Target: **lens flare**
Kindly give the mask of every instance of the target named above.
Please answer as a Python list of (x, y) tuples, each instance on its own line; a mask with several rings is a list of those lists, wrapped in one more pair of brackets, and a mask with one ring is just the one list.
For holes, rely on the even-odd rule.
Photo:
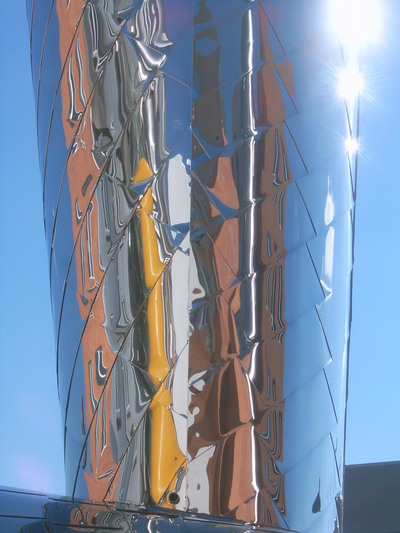
[(348, 67), (341, 72), (339, 76), (338, 89), (338, 93), (342, 98), (349, 99), (354, 99), (358, 97), (362, 92), (364, 85), (364, 78), (362, 74), (357, 67)]
[(359, 143), (357, 139), (349, 137), (345, 141), (345, 148), (346, 152), (350, 155), (352, 155), (356, 154), (359, 150)]
[(380, 26), (380, 12), (378, 0), (332, 0), (332, 11), (334, 24), (336, 29), (343, 44), (353, 50), (357, 50), (367, 44), (376, 41), (379, 34)]

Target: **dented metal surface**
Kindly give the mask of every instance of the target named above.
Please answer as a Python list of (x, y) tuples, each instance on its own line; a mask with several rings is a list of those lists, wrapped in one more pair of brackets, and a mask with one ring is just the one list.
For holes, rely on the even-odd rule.
[[(352, 260), (352, 164), (338, 140), (351, 125), (342, 101), (332, 99), (326, 88), (333, 66), (342, 62), (337, 41), (324, 30), (321, 2), (303, 1), (289, 8), (277, 0), (220, 2), (208, 0), (89, 0), (56, 0), (42, 13), (33, 8), (33, 64), (37, 63), (40, 160), (44, 179), (45, 224), (50, 256), (53, 309), (56, 330), (59, 394), (65, 421), (65, 455), (69, 495), (99, 501), (114, 501), (171, 508), (267, 526), (304, 531), (331, 531), (338, 525), (342, 470), (346, 367)], [(35, 59), (35, 25), (48, 20), (40, 62)]]

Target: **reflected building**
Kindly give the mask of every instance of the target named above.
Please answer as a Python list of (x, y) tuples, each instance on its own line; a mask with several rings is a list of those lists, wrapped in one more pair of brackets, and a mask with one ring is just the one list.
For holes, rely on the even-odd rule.
[(360, 531), (367, 533), (394, 533), (399, 530), (400, 520), (400, 509), (398, 504), (400, 497), (400, 461), (366, 464), (346, 465), (345, 469), (344, 498), (344, 533), (356, 533)]
[[(355, 159), (344, 152), (342, 141), (353, 128), (352, 115), (333, 89), (332, 73), (344, 67), (338, 40), (327, 28), (325, 8), (318, 0), (296, 2), (289, 8), (280, 1), (146, 0), (28, 0), (27, 9), (31, 30), (33, 83), (37, 99), (39, 157), (42, 170), (45, 226), (50, 260), (50, 279), (57, 348), (58, 387), (64, 423), (67, 494), (79, 506), (95, 500), (107, 510), (146, 509), (166, 520), (215, 520), (228, 530), (247, 530), (246, 522), (273, 531), (340, 531), (345, 399), (351, 282)], [(75, 524), (73, 503), (69, 503), (71, 524)]]

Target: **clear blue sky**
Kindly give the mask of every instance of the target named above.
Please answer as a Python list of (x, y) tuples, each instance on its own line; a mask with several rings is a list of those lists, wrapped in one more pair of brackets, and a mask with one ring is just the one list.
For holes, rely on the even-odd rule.
[(356, 227), (353, 305), (353, 320), (350, 359), (350, 383), (348, 411), (346, 463), (355, 463), (400, 460), (400, 345), (399, 341), (400, 303), (400, 110), (398, 95), (400, 90), (400, 61), (399, 52), (400, 2), (396, 0), (380, 0), (382, 15), (382, 25), (378, 42), (371, 47), (362, 66), (366, 86), (361, 103), (360, 146)]
[[(0, 418), (2, 423), (0, 441), (0, 484), (59, 493), (64, 491), (63, 459), (61, 425), (56, 388), (54, 340), (49, 298), (48, 264), (43, 229), (40, 179), (37, 158), (35, 114), (29, 59), (29, 44), (24, 1), (0, 2), (0, 17), (3, 22), (1, 36), (0, 87), (2, 114), (0, 153), (3, 174), (0, 201), (0, 296), (0, 332), (1, 354)], [(362, 102), (356, 237), (352, 339), (350, 359), (350, 391), (348, 413), (346, 463), (355, 463), (400, 460), (400, 364), (399, 331), (400, 275), (400, 137), (398, 130), (400, 111), (397, 100), (400, 87), (400, 58), (398, 52), (398, 29), (400, 25), (400, 2), (396, 0), (381, 0), (382, 9), (386, 12), (380, 40), (374, 47), (364, 67), (366, 86)]]
[(4, 1), (0, 2), (0, 19), (2, 23), (0, 54), (0, 86), (2, 117), (0, 156), (2, 172), (0, 202), (0, 332), (1, 354), (0, 419), (2, 423), (0, 434), (0, 484), (60, 493), (64, 493), (64, 478), (61, 424), (56, 387), (54, 334), (50, 308), (48, 262), (44, 236), (41, 197), (41, 181), (38, 165), (34, 103), (30, 67), (29, 39), (24, 0), (13, 2)]

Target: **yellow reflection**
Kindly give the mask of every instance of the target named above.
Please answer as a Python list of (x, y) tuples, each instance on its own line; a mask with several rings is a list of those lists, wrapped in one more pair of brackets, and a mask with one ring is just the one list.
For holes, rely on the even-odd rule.
[(150, 186), (141, 200), (141, 206), (139, 210), (142, 244), (145, 283), (147, 288), (151, 289), (148, 299), (147, 311), (148, 315), (149, 341), (149, 346), (150, 356), (148, 366), (148, 371), (152, 378), (153, 382), (156, 386), (164, 379), (169, 370), (169, 366), (166, 355), (165, 350), (164, 327), (165, 329), (162, 283), (161, 275), (166, 265), (159, 259), (158, 238), (154, 222), (150, 215), (153, 210), (153, 203), (152, 186)]
[(136, 183), (141, 182), (151, 177), (153, 173), (146, 159), (142, 157), (139, 161), (135, 176), (134, 175), (133, 182)]
[(142, 246), (143, 259), (145, 267), (144, 272), (146, 287), (152, 288), (158, 279), (165, 267), (165, 265), (160, 259), (158, 247), (158, 238), (154, 222), (151, 216), (153, 209), (153, 194), (152, 187), (150, 186), (141, 200), (141, 204), (138, 212), (140, 217), (141, 233), (143, 248)]
[[(150, 465), (151, 496), (156, 503), (158, 503), (173, 480), (176, 476), (179, 469), (185, 461), (185, 457), (182, 453), (177, 442), (176, 430), (171, 412), (162, 403), (170, 404), (171, 400), (170, 392), (165, 389), (161, 389), (156, 395), (150, 406), (152, 418), (151, 448)], [(168, 501), (164, 506), (169, 507)]]
[[(145, 285), (150, 289), (147, 304), (147, 309), (149, 340), (149, 353), (148, 372), (155, 386), (159, 388), (150, 405), (151, 419), (150, 448), (150, 493), (154, 502), (158, 504), (168, 488), (177, 477), (178, 471), (185, 461), (185, 455), (181, 452), (177, 438), (173, 415), (169, 408), (171, 404), (171, 394), (164, 384), (160, 386), (170, 370), (170, 366), (167, 356), (165, 329), (165, 315), (162, 273), (166, 265), (160, 258), (158, 243), (159, 239), (156, 229), (155, 222), (151, 215), (154, 208), (152, 184), (150, 185), (140, 202), (139, 212)], [(133, 181), (138, 182), (151, 178), (151, 170), (146, 160), (142, 158), (139, 163), (137, 172)], [(172, 507), (167, 500), (162, 506)]]

